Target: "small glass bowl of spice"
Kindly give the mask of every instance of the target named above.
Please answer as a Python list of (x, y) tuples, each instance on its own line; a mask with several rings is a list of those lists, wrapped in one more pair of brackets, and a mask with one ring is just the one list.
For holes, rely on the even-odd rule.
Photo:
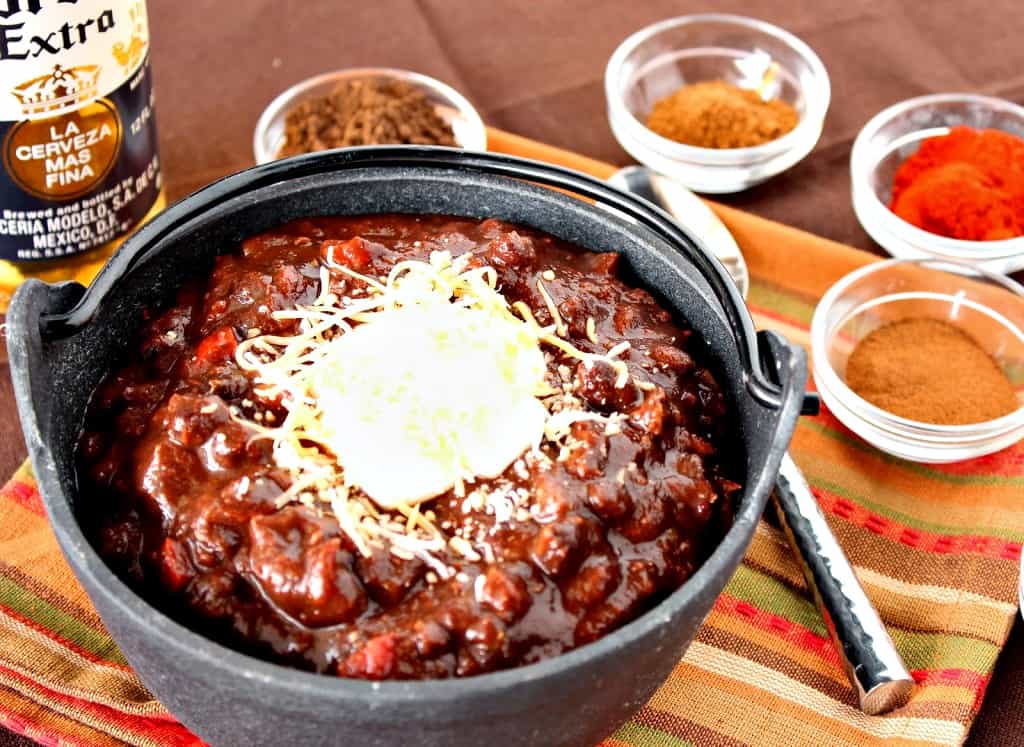
[(634, 33), (615, 50), (605, 70), (605, 91), (611, 128), (622, 147), (643, 164), (703, 193), (730, 193), (749, 188), (793, 166), (811, 151), (819, 139), (830, 100), (830, 82), (822, 61), (802, 40), (775, 26), (755, 19), (723, 14), (701, 14), (665, 20)]
[(261, 115), (254, 134), (254, 155), (258, 164), (293, 155), (337, 148), (384, 144), (441, 145), (477, 150), (486, 150), (486, 129), (478, 113), (464, 97), (446, 84), (421, 74), (390, 68), (359, 68), (332, 72), (310, 78), (287, 89), (271, 102)]
[(882, 111), (867, 123), (856, 138), (851, 155), (851, 182), (854, 211), (865, 230), (875, 241), (895, 257), (936, 257), (965, 262), (995, 272), (1006, 273), (1024, 269), (1024, 107), (1005, 100), (972, 94), (937, 94), (907, 100)]
[(973, 458), (1005, 448), (1024, 437), (1024, 287), (1006, 277), (945, 260), (921, 259), (879, 261), (845, 276), (827, 292), (815, 310), (810, 332), (815, 385), (831, 413), (857, 435), (888, 454), (923, 463), (944, 463)]

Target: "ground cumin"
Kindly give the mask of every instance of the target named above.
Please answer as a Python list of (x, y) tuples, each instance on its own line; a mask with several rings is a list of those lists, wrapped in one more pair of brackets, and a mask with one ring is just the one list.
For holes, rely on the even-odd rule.
[(778, 100), (763, 100), (757, 92), (744, 89), (724, 81), (708, 81), (682, 87), (670, 95), (657, 101), (648, 117), (647, 127), (663, 137), (688, 145), (720, 149), (756, 146), (779, 138), (795, 128), (799, 120), (798, 112), (788, 103)]
[(370, 78), (344, 81), (328, 95), (309, 100), (298, 105), (286, 115), (285, 141), (278, 156), (287, 156), (342, 147), (377, 144), (456, 145), (452, 128), (436, 113), (435, 108), (423, 92), (403, 81)]
[(876, 406), (902, 417), (928, 423), (952, 425), (982, 422), (1008, 414), (1019, 406), (1012, 384), (994, 359), (979, 346), (975, 340), (948, 322), (926, 318), (912, 318), (884, 325), (864, 337), (857, 345), (848, 359), (846, 370), (846, 382), (853, 391)]

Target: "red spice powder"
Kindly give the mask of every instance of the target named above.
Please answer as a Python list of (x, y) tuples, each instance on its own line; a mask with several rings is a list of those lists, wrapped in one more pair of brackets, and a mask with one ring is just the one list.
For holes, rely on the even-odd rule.
[(973, 129), (961, 126), (952, 128), (949, 134), (924, 140), (918, 150), (902, 164), (895, 175), (890, 209), (901, 218), (926, 231), (956, 239), (982, 241), (1006, 239), (1024, 235), (1024, 139), (1002, 131)]

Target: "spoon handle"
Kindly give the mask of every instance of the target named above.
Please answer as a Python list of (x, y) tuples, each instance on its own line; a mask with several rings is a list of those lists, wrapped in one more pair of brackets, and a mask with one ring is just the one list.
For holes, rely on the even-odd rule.
[(814, 595), (858, 698), (861, 710), (870, 715), (885, 713), (904, 704), (913, 688), (913, 681), (883, 624), (859, 582), (853, 569), (830, 529), (807, 482), (790, 456), (785, 454), (776, 485), (774, 499), (781, 523), (799, 559), (808, 584)]

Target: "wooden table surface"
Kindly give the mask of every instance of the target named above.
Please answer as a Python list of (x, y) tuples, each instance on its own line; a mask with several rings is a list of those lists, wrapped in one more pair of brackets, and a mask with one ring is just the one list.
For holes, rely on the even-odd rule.
[[(607, 127), (603, 90), (604, 65), (615, 46), (629, 33), (655, 20), (710, 9), (696, 0), (647, 0), (638, 4), (611, 0), (491, 0), (378, 0), (372, 3), (342, 3), (325, 0), (290, 3), (267, 0), (227, 3), (212, 0), (150, 0), (149, 7), (162, 163), (169, 196), (173, 200), (221, 176), (252, 165), (252, 129), (263, 107), (282, 89), (310, 75), (350, 66), (388, 66), (420, 71), (451, 84), (471, 100), (489, 124), (614, 163), (630, 163)], [(737, 11), (776, 23), (799, 35), (817, 51), (830, 72), (833, 99), (821, 141), (809, 157), (785, 174), (724, 202), (880, 254), (857, 222), (850, 204), (848, 165), (850, 148), (858, 130), (875, 112), (906, 97), (944, 91), (974, 91), (1024, 102), (1024, 19), (1019, 0), (945, 0), (924, 4), (909, 0), (748, 0)], [(968, 745), (1024, 745), (1024, 627), (1018, 619), (995, 673)], [(0, 474), (10, 474), (25, 456), (6, 367), (0, 374), (0, 421), (11, 424), (0, 441)], [(28, 744), (21, 738), (0, 730), (0, 745)]]

